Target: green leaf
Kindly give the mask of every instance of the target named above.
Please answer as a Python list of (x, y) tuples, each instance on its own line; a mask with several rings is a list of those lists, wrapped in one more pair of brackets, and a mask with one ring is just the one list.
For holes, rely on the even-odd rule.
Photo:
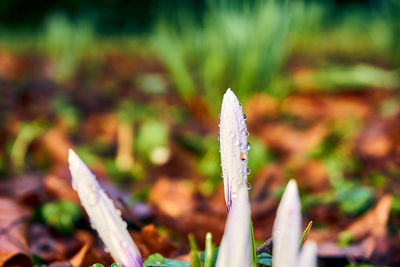
[(338, 237), (338, 243), (339, 247), (345, 248), (351, 245), (353, 241), (354, 237), (351, 232), (346, 231), (344, 231), (340, 233)]
[(312, 221), (310, 221), (306, 228), (303, 232), (300, 238), (300, 245), (301, 243), (302, 245), (305, 240), (312, 226)]
[(115, 263), (115, 262), (111, 264), (111, 267), (122, 267), (119, 263)]
[(204, 255), (204, 259), (203, 264), (204, 262), (204, 267), (211, 267), (213, 266), (213, 262), (214, 246), (212, 242), (212, 235), (209, 231), (206, 235), (205, 251)]
[(165, 260), (163, 256), (157, 253), (155, 254), (150, 255), (144, 263), (144, 267), (161, 266), (165, 267), (167, 266), (165, 262)]
[(251, 238), (251, 245), (252, 261), (252, 265), (253, 267), (257, 267), (257, 262), (256, 247), (254, 235), (254, 231), (252, 222), (250, 217)]
[(90, 266), (91, 267), (104, 267), (104, 265), (99, 263), (96, 263)]
[(197, 245), (193, 234), (189, 234), (188, 237), (190, 245), (191, 250), (191, 254), (192, 262), (194, 267), (202, 267), (202, 264), (199, 257), (198, 252)]
[(70, 234), (73, 232), (75, 223), (80, 219), (81, 215), (81, 208), (77, 204), (67, 201), (56, 201), (54, 202), (50, 202), (43, 205), (41, 209), (41, 214), (43, 219), (46, 224), (51, 226), (61, 233), (66, 234)]
[(257, 263), (264, 266), (272, 266), (272, 256), (269, 254), (265, 252), (262, 253), (258, 255)]
[(350, 181), (344, 180), (332, 185), (334, 185), (334, 189), (336, 193), (339, 204), (340, 209), (346, 214), (354, 215), (358, 214), (367, 209), (371, 202), (372, 198), (372, 190), (364, 186), (358, 185), (357, 183)]
[[(215, 247), (213, 253), (213, 255), (211, 267), (215, 267), (218, 255), (219, 249), (219, 247)], [(201, 252), (200, 257), (203, 264), (205, 263), (205, 252), (203, 252), (205, 251)]]
[(147, 120), (140, 126), (138, 134), (136, 140), (136, 148), (140, 156), (148, 160), (152, 163), (157, 164), (159, 159), (157, 157), (157, 151), (164, 150), (169, 152), (169, 135), (170, 135), (168, 127), (160, 121), (154, 120)]
[(189, 262), (181, 261), (170, 259), (165, 258), (164, 261), (167, 267), (190, 267), (192, 264)]
[(161, 255), (157, 253), (155, 254), (150, 255), (144, 263), (144, 267), (190, 267), (191, 265), (191, 263), (187, 262), (174, 260), (165, 258)]
[(33, 265), (36, 266), (40, 266), (44, 265), (45, 262), (43, 260), (40, 256), (36, 254), (32, 254)]

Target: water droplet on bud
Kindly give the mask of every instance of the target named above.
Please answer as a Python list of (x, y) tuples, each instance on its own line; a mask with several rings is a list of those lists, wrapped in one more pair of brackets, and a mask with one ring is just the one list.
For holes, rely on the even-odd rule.
[(249, 183), (247, 183), (247, 188), (249, 191), (252, 187), (253, 186)]
[(244, 112), (243, 114), (243, 119), (246, 120), (247, 118), (247, 116)]
[(250, 149), (250, 143), (247, 143), (246, 149), (249, 151)]
[(247, 174), (250, 174), (251, 172), (251, 171), (248, 167), (247, 169)]

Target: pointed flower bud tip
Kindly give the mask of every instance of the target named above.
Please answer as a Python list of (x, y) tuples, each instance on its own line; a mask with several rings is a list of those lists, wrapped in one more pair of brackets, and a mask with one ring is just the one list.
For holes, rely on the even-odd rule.
[(273, 240), (274, 244), (273, 249), (273, 267), (280, 267), (295, 266), (298, 253), (301, 228), (301, 224), (300, 201), (297, 188), (297, 184), (295, 180), (290, 180), (280, 202), (273, 227)]
[(242, 184), (247, 185), (248, 161), (248, 153), (249, 145), (247, 141), (248, 132), (245, 120), (246, 116), (243, 114), (242, 107), (237, 98), (230, 88), (224, 94), (223, 98), (220, 117), (220, 126), (219, 135), (221, 159), (222, 173), (224, 184), (225, 198), (228, 210), (232, 207), (233, 202), (237, 195), (238, 186)]
[(303, 246), (299, 259), (298, 263), (298, 267), (317, 267), (317, 245), (315, 242), (311, 241), (307, 241)]
[(126, 222), (122, 220), (120, 211), (116, 209), (111, 199), (106, 194), (100, 186), (95, 177), (77, 155), (74, 151), (70, 149), (68, 158), (70, 171), (72, 176), (72, 184), (74, 189), (78, 194), (82, 205), (86, 211), (90, 219), (92, 226), (97, 232), (114, 259), (123, 266), (136, 267), (142, 267), (142, 262), (141, 257), (139, 252), (128, 231)]

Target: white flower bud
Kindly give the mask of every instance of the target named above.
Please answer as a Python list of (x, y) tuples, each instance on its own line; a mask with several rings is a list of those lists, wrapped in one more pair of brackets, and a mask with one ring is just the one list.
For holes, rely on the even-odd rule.
[(139, 252), (128, 231), (126, 222), (122, 220), (120, 211), (116, 209), (111, 199), (106, 194), (100, 186), (95, 177), (75, 153), (70, 149), (68, 158), (70, 171), (72, 176), (72, 185), (78, 194), (82, 205), (86, 211), (90, 219), (92, 226), (97, 232), (114, 259), (123, 266), (132, 267), (142, 267), (142, 262), (141, 257)]
[(292, 267), (296, 266), (297, 259), (300, 241), (301, 229), (301, 222), (300, 201), (298, 193), (297, 185), (295, 180), (290, 180), (280, 202), (273, 227), (273, 267)]
[(222, 172), (224, 184), (225, 198), (227, 206), (229, 211), (237, 195), (239, 185), (247, 185), (248, 161), (248, 154), (249, 146), (247, 139), (248, 134), (245, 119), (246, 118), (242, 111), (242, 108), (235, 94), (229, 88), (224, 95), (222, 103), (220, 118), (220, 132), (219, 130), (221, 160)]
[(301, 251), (297, 266), (300, 267), (317, 267), (317, 246), (315, 242), (311, 241), (307, 241), (303, 246), (302, 250)]

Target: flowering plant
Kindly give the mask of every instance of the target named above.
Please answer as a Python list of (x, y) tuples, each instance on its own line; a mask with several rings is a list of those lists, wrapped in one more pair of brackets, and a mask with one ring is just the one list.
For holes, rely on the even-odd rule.
[[(252, 229), (247, 178), (248, 172), (248, 151), (250, 147), (247, 141), (248, 134), (242, 107), (232, 90), (228, 89), (223, 98), (220, 117), (220, 129), (219, 133), (221, 160), (225, 199), (228, 213), (225, 230), (220, 246), (215, 267), (247, 267), (261, 265), (271, 265), (271, 255), (256, 255), (255, 243)], [(122, 220), (120, 211), (115, 208), (111, 200), (102, 189), (94, 176), (74, 152), (69, 150), (69, 161), (73, 188), (77, 191), (82, 204), (89, 216), (92, 226), (96, 230), (113, 257), (122, 266), (133, 267), (148, 266), (179, 266), (186, 267), (191, 265), (188, 263), (165, 259), (159, 254), (152, 255), (143, 264), (140, 254), (127, 229), (127, 224)], [(273, 228), (273, 252), (272, 263), (274, 267), (316, 267), (316, 245), (312, 242), (307, 242), (299, 254), (301, 227), (300, 201), (296, 182), (292, 179), (287, 186), (278, 209)], [(207, 235), (204, 267), (214, 267), (212, 262), (213, 254), (211, 235)], [(197, 248), (193, 237), (190, 237), (192, 251), (193, 267), (199, 267), (203, 265), (198, 257)]]

